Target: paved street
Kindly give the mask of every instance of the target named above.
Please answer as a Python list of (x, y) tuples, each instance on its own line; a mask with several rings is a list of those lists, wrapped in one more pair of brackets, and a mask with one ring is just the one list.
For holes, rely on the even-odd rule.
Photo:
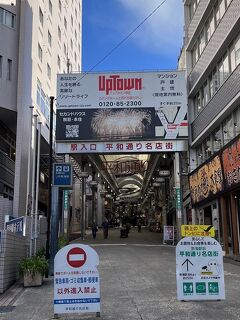
[[(175, 247), (163, 245), (160, 234), (146, 232), (138, 233), (135, 229), (130, 232), (129, 239), (120, 239), (118, 230), (110, 231), (109, 239), (104, 240), (100, 229), (97, 235), (98, 239), (94, 243), (90, 236), (83, 243), (92, 244), (100, 256), (101, 295), (102, 307), (101, 318), (107, 320), (173, 320), (177, 319), (202, 320), (210, 319), (227, 320), (240, 319), (240, 265), (225, 262), (225, 269), (226, 301), (182, 302), (177, 301), (176, 294), (175, 265)], [(14, 304), (14, 311), (0, 315), (0, 319), (23, 320), (51, 319), (53, 315), (53, 279), (47, 279), (42, 287), (24, 289)], [(95, 319), (95, 314), (90, 315), (80, 315), (63, 316), (62, 319)]]

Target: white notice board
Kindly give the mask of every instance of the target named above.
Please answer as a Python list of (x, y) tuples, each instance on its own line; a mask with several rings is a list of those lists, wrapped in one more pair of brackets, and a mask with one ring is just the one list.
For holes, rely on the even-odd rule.
[(222, 249), (218, 241), (210, 237), (185, 237), (178, 242), (176, 249), (176, 266), (177, 288), (177, 294), (178, 300), (221, 300), (225, 299), (224, 273)]

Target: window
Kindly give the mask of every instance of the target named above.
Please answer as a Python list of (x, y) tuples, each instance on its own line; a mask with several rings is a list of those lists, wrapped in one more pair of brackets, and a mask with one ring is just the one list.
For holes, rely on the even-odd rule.
[(206, 25), (206, 41), (207, 43), (210, 39), (215, 29), (214, 22), (214, 20), (213, 11), (210, 15), (210, 16)]
[(202, 53), (204, 49), (206, 44), (205, 35), (205, 30), (203, 29), (200, 35), (199, 40), (199, 53), (201, 56), (201, 52)]
[(39, 20), (42, 26), (43, 26), (43, 13), (40, 7), (39, 8)]
[(2, 24), (10, 28), (15, 28), (15, 22), (16, 16), (9, 11), (6, 10), (2, 8), (0, 8), (0, 24)]
[(49, 11), (52, 16), (52, 4), (51, 0), (49, 0)]
[(51, 78), (51, 68), (49, 64), (47, 62), (47, 75), (50, 80)]
[(61, 30), (59, 26), (58, 28), (58, 37), (60, 41), (61, 39)]
[(234, 125), (235, 135), (238, 135), (240, 132), (240, 107), (239, 107), (235, 110), (234, 115)]
[(59, 56), (58, 55), (57, 60), (58, 68), (61, 69), (61, 61)]
[(212, 74), (209, 76), (209, 97), (212, 98), (214, 94), (214, 86)]
[(192, 59), (193, 67), (195, 65), (197, 61), (199, 56), (198, 53), (198, 44), (196, 43), (192, 51)]
[(223, 81), (225, 81), (229, 75), (230, 74), (229, 59), (228, 54), (226, 53), (223, 58)]
[(59, 0), (59, 11), (61, 12), (62, 11), (62, 7), (61, 0)]
[(2, 64), (3, 58), (0, 54), (0, 78), (2, 78)]
[(208, 88), (207, 80), (204, 84), (203, 89), (203, 94), (204, 106), (208, 103), (209, 99), (209, 95)]
[(211, 136), (207, 138), (206, 138), (203, 143), (204, 156), (204, 160), (207, 160), (212, 154), (212, 145)]
[(223, 124), (223, 134), (224, 144), (227, 144), (229, 141), (233, 139), (234, 135), (233, 128), (234, 128), (233, 123), (233, 119), (232, 115), (226, 119)]
[(235, 45), (235, 52), (236, 66), (240, 63), (240, 34), (237, 38)]
[(41, 83), (38, 79), (37, 84), (37, 98), (36, 96), (37, 101), (37, 105), (41, 111), (42, 113), (49, 122), (50, 109), (49, 104), (49, 99), (47, 95), (44, 92), (41, 85)]
[(8, 59), (7, 64), (7, 80), (11, 81), (12, 79), (12, 60), (10, 59)]
[(48, 41), (50, 48), (52, 45), (52, 37), (50, 32), (48, 30)]
[(212, 74), (213, 79), (214, 89), (214, 93), (218, 90), (219, 86), (219, 80), (217, 70), (215, 67)]
[(38, 44), (38, 56), (40, 61), (42, 62), (43, 55), (42, 46), (41, 48), (40, 44)]
[(200, 93), (198, 92), (195, 97), (194, 102), (195, 111), (196, 115), (201, 111), (201, 106)]
[(224, 77), (223, 63), (221, 60), (218, 65), (218, 70), (219, 82), (220, 87), (222, 83), (223, 83)]
[(221, 130), (219, 126), (213, 133), (213, 146), (214, 152), (217, 152), (222, 146)]

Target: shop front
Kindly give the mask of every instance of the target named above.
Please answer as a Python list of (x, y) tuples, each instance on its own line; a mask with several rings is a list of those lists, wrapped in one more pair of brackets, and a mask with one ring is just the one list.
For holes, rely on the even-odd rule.
[(236, 139), (204, 163), (189, 175), (189, 181), (192, 207), (194, 207), (193, 214), (195, 214), (194, 221), (198, 224), (213, 225), (216, 231), (216, 237), (223, 247), (226, 255), (240, 261), (240, 236), (239, 232), (240, 218), (240, 140), (239, 137)]

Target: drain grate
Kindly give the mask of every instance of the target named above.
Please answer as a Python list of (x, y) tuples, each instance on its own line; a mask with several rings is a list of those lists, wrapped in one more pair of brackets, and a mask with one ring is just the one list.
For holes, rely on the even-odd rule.
[(0, 313), (5, 313), (12, 312), (15, 308), (15, 306), (0, 306)]

